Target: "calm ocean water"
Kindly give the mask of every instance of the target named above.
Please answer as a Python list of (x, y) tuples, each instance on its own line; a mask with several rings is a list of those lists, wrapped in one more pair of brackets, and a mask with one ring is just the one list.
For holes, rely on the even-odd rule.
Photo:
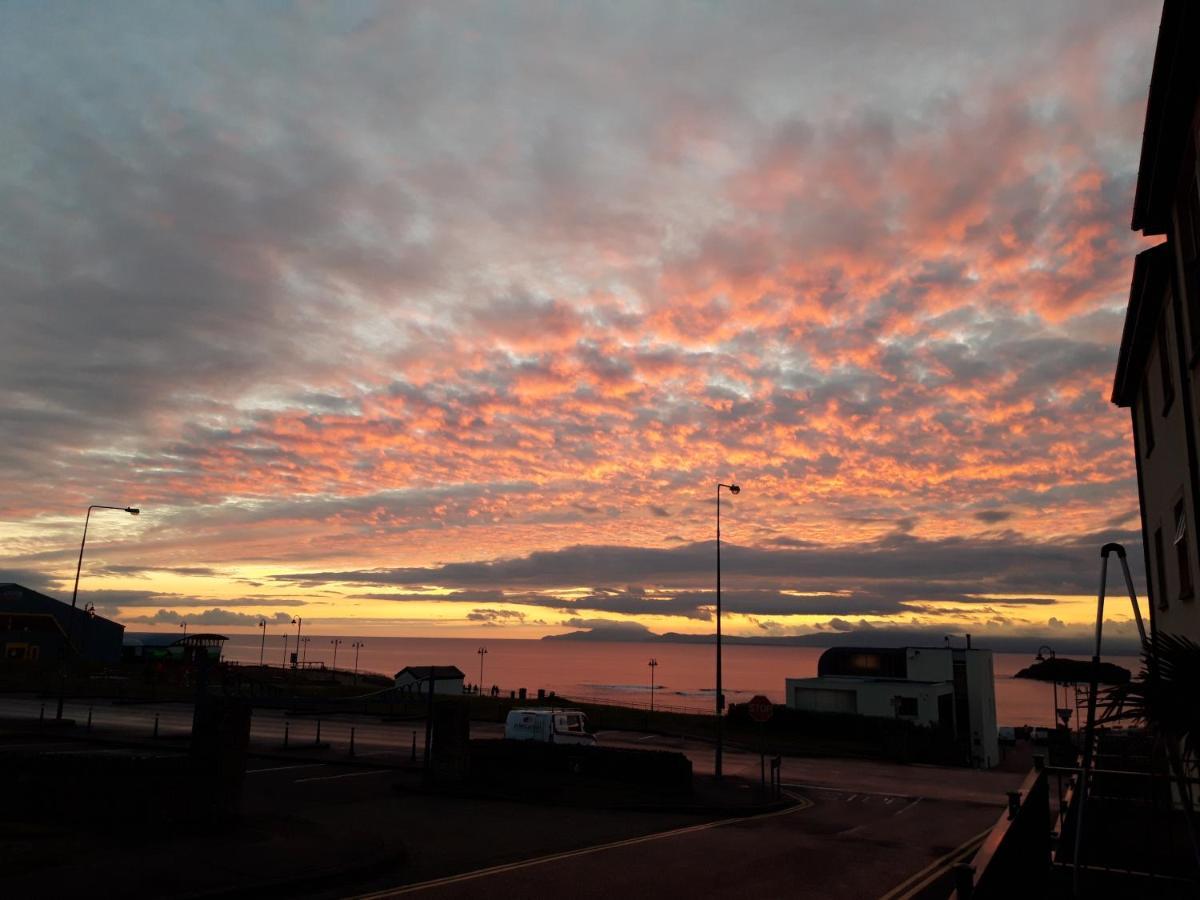
[[(649, 705), (649, 659), (656, 658), (655, 704), (658, 708), (707, 711), (713, 707), (714, 647), (701, 645), (499, 639), (483, 640), (452, 638), (394, 638), (364, 637), (359, 659), (359, 670), (392, 674), (407, 665), (457, 665), (471, 684), (479, 682), (479, 646), (486, 646), (483, 682), (486, 688), (496, 684), (505, 692), (526, 686), (534, 696), (538, 687), (574, 699), (594, 698), (637, 706)], [(723, 653), (723, 675), (728, 702), (743, 702), (759, 692), (782, 704), (785, 678), (814, 676), (823, 648), (727, 645)], [(1014, 673), (1032, 662), (1032, 655), (997, 653), (994, 659), (998, 720), (1001, 725), (1051, 725), (1053, 704), (1050, 684), (1013, 678)], [(225, 658), (257, 664), (261, 647), (259, 635), (232, 635), (226, 645)], [(333, 663), (332, 635), (312, 635), (304, 650), (307, 662)], [(268, 664), (279, 665), (284, 659), (284, 633), (276, 633), (266, 638), (265, 657)], [(353, 636), (343, 636), (337, 657), (337, 668), (352, 669), (354, 664)], [(1137, 659), (1113, 657), (1113, 661), (1137, 672)], [(287, 653), (295, 650), (295, 631), (288, 633)]]

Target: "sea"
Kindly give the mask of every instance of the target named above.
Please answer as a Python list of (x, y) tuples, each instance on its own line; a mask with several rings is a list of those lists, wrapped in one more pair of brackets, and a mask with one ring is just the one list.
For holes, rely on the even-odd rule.
[[(485, 691), (496, 685), (505, 694), (525, 687), (533, 698), (539, 689), (570, 699), (648, 708), (651, 697), (649, 660), (653, 659), (655, 709), (706, 713), (714, 708), (715, 650), (714, 645), (560, 640), (369, 637), (310, 635), (301, 652), (304, 663), (334, 666), (334, 639), (343, 641), (336, 648), (336, 668), (347, 670), (355, 668), (356, 640), (364, 645), (357, 650), (359, 671), (392, 675), (408, 665), (454, 665), (466, 674), (465, 683), (480, 684), (480, 646), (484, 647), (482, 681)], [(783, 704), (786, 678), (815, 676), (823, 648), (730, 644), (723, 647), (723, 680), (728, 703), (744, 702), (758, 693)], [(994, 657), (995, 690), (999, 725), (1053, 725), (1054, 703), (1051, 684), (1012, 677), (1035, 660), (1030, 654), (996, 653)], [(224, 648), (225, 659), (257, 664), (262, 653), (266, 664), (281, 665), (296, 648), (295, 631), (267, 635), (265, 646), (256, 634), (231, 635)], [(1138, 660), (1132, 657), (1110, 657), (1111, 661), (1137, 672)], [(1058, 687), (1061, 706), (1063, 689)]]

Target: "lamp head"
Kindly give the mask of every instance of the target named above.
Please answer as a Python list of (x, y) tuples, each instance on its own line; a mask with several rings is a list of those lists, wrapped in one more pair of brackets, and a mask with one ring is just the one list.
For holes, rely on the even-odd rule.
[(735, 484), (731, 484), (729, 488), (731, 494), (739, 494), (741, 489), (739, 485)]
[(136, 516), (140, 515), (140, 508), (127, 507), (124, 511), (132, 515)]

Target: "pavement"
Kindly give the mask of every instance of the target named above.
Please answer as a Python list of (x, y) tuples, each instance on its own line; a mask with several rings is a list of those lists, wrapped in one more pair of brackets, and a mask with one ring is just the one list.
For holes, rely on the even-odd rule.
[[(947, 895), (948, 869), (996, 821), (1005, 804), (1005, 791), (1018, 787), (1022, 774), (843, 759), (783, 758), (782, 782), (795, 807), (757, 817), (569, 808), (421, 794), (397, 766), (407, 763), (415, 733), (419, 754), (424, 724), (337, 717), (321, 719), (322, 750), (315, 747), (316, 720), (259, 710), (252, 724), (252, 751), (259, 754), (248, 766), (245, 801), (247, 821), (292, 827), (293, 856), (307, 864), (341, 846), (370, 848), (356, 864), (286, 881), (281, 895), (318, 898), (352, 896), (505, 897), (550, 892), (568, 896), (763, 897), (903, 898)], [(117, 733), (149, 739), (158, 716), (159, 739), (167, 743), (189, 732), (192, 712), (187, 705), (96, 706), (91, 709), (94, 733)], [(678, 750), (688, 755), (700, 777), (713, 770), (713, 747), (705, 743), (630, 732), (601, 732), (598, 737), (604, 745)], [(760, 754), (730, 747), (724, 758), (725, 775), (758, 781)], [(0, 697), (0, 717), (38, 718), (41, 702), (34, 697)], [(496, 738), (503, 729), (494, 723), (475, 723), (471, 735)], [(68, 702), (66, 712), (84, 731), (88, 708)], [(354, 729), (356, 756), (348, 757), (350, 728)]]

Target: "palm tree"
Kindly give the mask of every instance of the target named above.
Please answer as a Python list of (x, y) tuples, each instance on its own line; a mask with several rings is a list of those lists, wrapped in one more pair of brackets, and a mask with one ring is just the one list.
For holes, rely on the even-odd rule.
[(1187, 778), (1200, 760), (1200, 682), (1200, 645), (1185, 636), (1161, 633), (1142, 644), (1142, 671), (1127, 684), (1115, 686), (1106, 691), (1107, 708), (1102, 721), (1131, 720), (1144, 726), (1166, 753), (1184, 809), (1184, 818), (1193, 853), (1200, 865), (1200, 846), (1192, 820), (1193, 808), (1192, 786)]

